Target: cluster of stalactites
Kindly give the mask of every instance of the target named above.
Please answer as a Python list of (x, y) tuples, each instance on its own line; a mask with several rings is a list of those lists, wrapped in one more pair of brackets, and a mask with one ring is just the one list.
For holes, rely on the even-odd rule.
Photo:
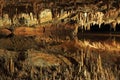
[(0, 27), (2, 28), (6, 27), (10, 27), (12, 25), (18, 26), (19, 25), (23, 25), (23, 24), (28, 26), (32, 26), (38, 24), (38, 21), (36, 17), (31, 13), (29, 14), (25, 13), (21, 13), (21, 14), (14, 15), (14, 16), (11, 20), (8, 14), (3, 14), (3, 17), (0, 17)]
[(105, 16), (104, 19), (106, 21), (103, 21), (107, 24), (111, 24), (111, 26), (114, 30), (114, 32), (116, 28), (116, 24), (120, 24), (120, 9), (112, 9), (114, 10), (110, 10), (103, 16)]
[(118, 11), (117, 10), (115, 11), (111, 11), (106, 14), (105, 14), (102, 12), (79, 12), (77, 16), (77, 20), (79, 24), (79, 25), (82, 29), (84, 25), (85, 30), (90, 30), (90, 26), (93, 25), (97, 24), (97, 26), (98, 24), (100, 29), (102, 23), (106, 24), (110, 24), (111, 25), (111, 29), (112, 27), (115, 31), (116, 25), (116, 24), (120, 24), (120, 17)]
[(90, 13), (86, 12), (80, 12), (78, 15), (77, 21), (78, 21), (80, 27), (81, 25), (82, 29), (84, 25), (85, 29), (86, 30), (90, 30), (90, 26), (93, 25), (98, 24), (100, 28), (101, 24), (105, 21), (103, 20), (104, 14), (101, 12), (95, 12), (97, 13), (89, 12)]
[(15, 24), (21, 24), (20, 21), (21, 20), (25, 21), (22, 23), (28, 26), (30, 26), (38, 24), (38, 20), (37, 20), (36, 16), (34, 16), (31, 12), (30, 14), (26, 13), (22, 13), (18, 15), (14, 15), (13, 20), (13, 24), (17, 25)]

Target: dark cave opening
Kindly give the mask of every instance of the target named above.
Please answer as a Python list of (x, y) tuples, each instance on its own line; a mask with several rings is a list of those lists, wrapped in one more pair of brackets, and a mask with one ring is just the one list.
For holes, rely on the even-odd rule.
[(85, 30), (85, 29), (84, 25), (81, 29), (81, 27), (78, 28), (78, 33), (84, 32), (85, 33), (89, 32), (92, 33), (119, 33), (120, 31), (120, 24), (117, 23), (115, 28), (115, 32), (114, 29), (111, 25), (112, 24), (106, 24), (102, 23), (100, 27), (99, 26), (98, 24), (92, 25), (90, 26), (90, 30)]

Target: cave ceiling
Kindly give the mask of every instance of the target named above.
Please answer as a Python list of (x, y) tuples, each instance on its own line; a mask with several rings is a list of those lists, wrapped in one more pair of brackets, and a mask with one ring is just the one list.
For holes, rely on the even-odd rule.
[(9, 5), (19, 6), (24, 5), (28, 6), (27, 5), (35, 7), (36, 5), (38, 9), (45, 8), (57, 9), (72, 10), (72, 9), (75, 10), (80, 10), (86, 12), (92, 11), (96, 11), (107, 12), (108, 10), (115, 9), (119, 9), (120, 5), (120, 0), (0, 0), (0, 4), (1, 2), (4, 6), (5, 7)]

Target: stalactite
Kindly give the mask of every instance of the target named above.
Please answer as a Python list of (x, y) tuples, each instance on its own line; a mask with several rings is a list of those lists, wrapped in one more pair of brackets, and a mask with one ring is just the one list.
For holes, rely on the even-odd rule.
[(30, 19), (33, 20), (33, 15), (34, 14), (30, 13)]
[(90, 29), (90, 23), (88, 23), (87, 28), (89, 31)]
[(112, 22), (111, 25), (111, 26), (114, 30), (115, 32), (116, 30), (116, 25), (117, 23), (116, 22)]

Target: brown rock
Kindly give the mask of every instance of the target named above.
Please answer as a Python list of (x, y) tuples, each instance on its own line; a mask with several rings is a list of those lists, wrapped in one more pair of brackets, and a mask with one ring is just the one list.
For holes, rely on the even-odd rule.
[(11, 34), (11, 31), (7, 29), (0, 29), (0, 35), (7, 36)]
[(20, 28), (16, 28), (13, 33), (15, 34), (13, 35), (26, 36), (34, 36), (35, 34), (35, 29), (34, 28), (22, 27), (18, 27)]

